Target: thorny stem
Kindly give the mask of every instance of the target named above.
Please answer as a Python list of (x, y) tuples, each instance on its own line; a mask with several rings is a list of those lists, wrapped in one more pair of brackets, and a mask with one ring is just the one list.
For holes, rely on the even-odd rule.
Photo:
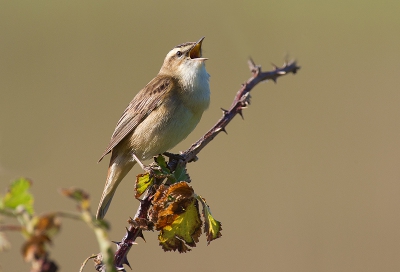
[(291, 73), (295, 74), (300, 68), (295, 61), (284, 64), (282, 68), (275, 67), (274, 71), (264, 72), (261, 71), (261, 66), (256, 66), (252, 59), (249, 59), (248, 64), (253, 76), (247, 82), (243, 84), (241, 89), (237, 93), (229, 110), (223, 110), (223, 115), (217, 123), (201, 138), (188, 149), (181, 154), (185, 159), (186, 163), (195, 159), (197, 154), (210, 142), (214, 139), (216, 135), (223, 131), (226, 132), (225, 128), (234, 117), (236, 114), (240, 114), (243, 119), (242, 109), (247, 107), (250, 103), (250, 91), (260, 82), (268, 80), (272, 80), (276, 83), (278, 77)]
[[(248, 63), (252, 76), (247, 82), (243, 84), (241, 88), (237, 93), (229, 110), (223, 110), (223, 115), (217, 123), (202, 137), (188, 149), (180, 154), (180, 156), (174, 156), (168, 153), (166, 155), (170, 158), (168, 164), (171, 171), (174, 171), (180, 160), (185, 164), (189, 162), (197, 160), (197, 154), (222, 131), (226, 132), (225, 128), (234, 117), (239, 113), (243, 118), (242, 109), (246, 107), (250, 104), (250, 91), (259, 83), (263, 81), (270, 80), (276, 81), (278, 77), (291, 73), (295, 74), (300, 68), (295, 61), (284, 64), (281, 69), (274, 65), (274, 71), (262, 72), (261, 66), (256, 65), (252, 59), (249, 59)], [(146, 195), (141, 201), (135, 216), (134, 219), (130, 220), (130, 226), (127, 231), (121, 242), (116, 242), (117, 248), (114, 259), (115, 265), (119, 271), (125, 271), (123, 264), (130, 266), (127, 259), (127, 255), (132, 245), (134, 244), (137, 237), (143, 237), (142, 230), (139, 226), (131, 223), (138, 219), (142, 219), (147, 220), (147, 214), (150, 207), (152, 198), (155, 192), (155, 188), (151, 187)]]
[(127, 265), (131, 268), (129, 263), (127, 259), (127, 255), (131, 247), (135, 242), (136, 238), (139, 237), (144, 238), (142, 231), (139, 225), (135, 225), (136, 220), (141, 220), (139, 219), (147, 220), (148, 211), (151, 206), (151, 201), (156, 190), (152, 185), (149, 189), (144, 198), (140, 200), (140, 204), (134, 217), (134, 219), (129, 219), (130, 226), (126, 230), (126, 235), (122, 238), (121, 242), (115, 242), (117, 245), (117, 249), (114, 256), (114, 263), (118, 271), (125, 271), (123, 264)]

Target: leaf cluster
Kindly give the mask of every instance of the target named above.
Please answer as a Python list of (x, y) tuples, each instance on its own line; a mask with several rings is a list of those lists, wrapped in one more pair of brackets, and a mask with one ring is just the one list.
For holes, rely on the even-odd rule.
[[(7, 216), (15, 218), (19, 221), (19, 225), (12, 225), (0, 224), (0, 231), (9, 230), (19, 231), (23, 236), (25, 241), (21, 249), (23, 258), (27, 262), (32, 263), (32, 268), (43, 267), (47, 267), (47, 271), (57, 271), (57, 264), (53, 261), (49, 259), (48, 247), (52, 242), (54, 236), (59, 232), (61, 225), (59, 218), (55, 213), (51, 213), (39, 215), (35, 214), (33, 206), (34, 199), (29, 190), (32, 184), (30, 180), (23, 178), (19, 178), (11, 183), (7, 192), (4, 196), (0, 197), (0, 213)], [(9, 243), (4, 232), (0, 232), (0, 250), (4, 250), (8, 248)]]
[[(221, 223), (214, 219), (208, 206), (203, 198), (196, 194), (193, 188), (189, 185), (190, 179), (184, 163), (178, 163), (175, 169), (171, 171), (164, 157), (160, 155), (155, 158), (155, 162), (147, 168), (147, 172), (137, 176), (136, 185), (136, 197), (139, 198), (148, 190), (152, 192), (151, 207), (148, 208), (147, 219), (149, 223), (146, 227), (153, 226), (159, 231), (158, 239), (161, 246), (165, 251), (177, 251), (181, 253), (190, 251), (190, 247), (195, 247), (202, 232), (200, 227), (204, 226), (203, 230), (206, 234), (208, 243), (221, 236)], [(199, 201), (202, 206), (202, 213), (199, 212)], [(139, 217), (135, 219), (139, 222)]]
[(23, 236), (25, 241), (21, 249), (22, 256), (25, 261), (31, 263), (31, 272), (53, 272), (58, 271), (58, 267), (55, 261), (49, 259), (49, 245), (51, 245), (55, 236), (59, 231), (61, 227), (61, 217), (65, 217), (80, 220), (86, 222), (93, 230), (96, 235), (102, 253), (93, 257), (101, 258), (100, 264), (108, 269), (106, 271), (116, 271), (114, 265), (114, 252), (108, 238), (107, 233), (108, 225), (103, 221), (97, 221), (90, 212), (90, 206), (89, 195), (82, 190), (73, 188), (61, 190), (61, 194), (74, 200), (77, 202), (78, 213), (56, 211), (38, 215), (35, 213), (33, 205), (34, 201), (34, 197), (29, 190), (32, 184), (30, 180), (24, 178), (20, 178), (11, 183), (6, 194), (0, 197), (0, 214), (17, 219), (20, 225), (15, 225), (0, 223), (0, 251), (8, 249), (10, 245), (7, 239), (4, 231), (19, 231)]

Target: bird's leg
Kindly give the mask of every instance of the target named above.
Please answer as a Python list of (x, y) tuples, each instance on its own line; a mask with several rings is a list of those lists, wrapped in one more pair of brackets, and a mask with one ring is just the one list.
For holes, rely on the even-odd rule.
[(133, 152), (132, 155), (134, 159), (139, 165), (143, 170), (146, 170), (146, 167), (145, 166)]

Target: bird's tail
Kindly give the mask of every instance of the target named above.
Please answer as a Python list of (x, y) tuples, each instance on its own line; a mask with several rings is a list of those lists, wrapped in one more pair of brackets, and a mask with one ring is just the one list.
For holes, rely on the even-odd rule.
[(118, 157), (113, 158), (112, 156), (109, 167), (106, 181), (100, 201), (97, 211), (96, 218), (99, 219), (103, 219), (110, 205), (115, 192), (118, 186), (121, 181), (131, 169), (136, 162), (130, 160), (123, 157)]

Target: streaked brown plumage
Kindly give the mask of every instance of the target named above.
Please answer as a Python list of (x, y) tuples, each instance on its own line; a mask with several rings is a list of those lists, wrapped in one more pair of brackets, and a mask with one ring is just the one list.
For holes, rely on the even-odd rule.
[(102, 219), (107, 211), (116, 189), (120, 182), (131, 169), (135, 163), (132, 154), (136, 155), (141, 160), (145, 160), (170, 149), (184, 139), (197, 125), (204, 111), (208, 108), (210, 96), (209, 83), (209, 76), (205, 69), (204, 63), (206, 59), (201, 57), (201, 45), (204, 37), (197, 42), (184, 43), (173, 48), (167, 55), (158, 75), (147, 84), (134, 98), (125, 110), (118, 122), (109, 144), (99, 161), (106, 155), (112, 152), (106, 182), (96, 215), (98, 219)]

